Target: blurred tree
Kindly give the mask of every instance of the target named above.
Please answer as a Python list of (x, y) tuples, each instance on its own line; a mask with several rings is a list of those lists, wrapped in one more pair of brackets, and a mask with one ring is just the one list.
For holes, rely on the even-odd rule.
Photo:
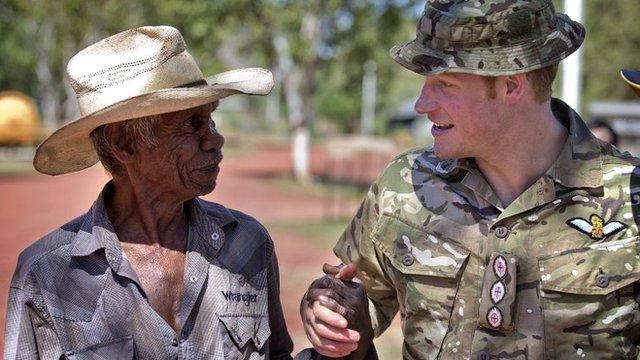
[(640, 70), (640, 58), (636, 50), (640, 47), (640, 28), (636, 22), (635, 15), (640, 13), (640, 2), (636, 0), (619, 0), (615, 1), (601, 0), (586, 0), (585, 5), (585, 25), (587, 32), (584, 50), (583, 95), (586, 102), (597, 100), (637, 100), (635, 95), (620, 78), (619, 71), (624, 68)]

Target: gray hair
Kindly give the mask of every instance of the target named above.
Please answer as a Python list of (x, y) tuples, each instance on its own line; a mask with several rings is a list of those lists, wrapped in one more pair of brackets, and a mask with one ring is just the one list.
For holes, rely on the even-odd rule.
[(151, 149), (157, 145), (154, 128), (160, 119), (160, 114), (154, 115), (103, 125), (93, 130), (90, 134), (95, 150), (101, 162), (106, 170), (112, 174), (121, 171), (121, 165), (114, 155), (113, 148), (106, 130), (111, 127), (117, 126), (121, 126), (122, 135), (127, 141), (134, 142), (142, 142)]

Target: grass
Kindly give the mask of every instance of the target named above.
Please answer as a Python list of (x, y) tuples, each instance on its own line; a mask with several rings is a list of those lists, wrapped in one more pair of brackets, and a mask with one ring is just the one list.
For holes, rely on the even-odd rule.
[(0, 176), (12, 176), (35, 172), (35, 170), (33, 167), (31, 159), (27, 160), (0, 160)]
[(309, 239), (314, 246), (320, 248), (332, 248), (336, 241), (342, 233), (350, 220), (350, 218), (342, 217), (341, 218), (306, 221), (281, 221), (271, 222), (267, 224), (268, 228), (276, 232), (284, 232), (289, 233)]
[(360, 202), (366, 193), (366, 189), (362, 187), (352, 184), (329, 183), (317, 180), (306, 184), (298, 182), (292, 177), (288, 175), (276, 176), (271, 180), (279, 189), (288, 192), (292, 192), (297, 195), (312, 196), (318, 198), (335, 198), (350, 201), (355, 201)]

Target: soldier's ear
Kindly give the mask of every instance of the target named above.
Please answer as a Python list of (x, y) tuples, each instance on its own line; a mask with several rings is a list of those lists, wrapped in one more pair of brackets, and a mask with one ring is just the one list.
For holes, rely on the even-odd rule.
[(514, 74), (516, 75), (504, 76), (503, 78), (504, 84), (503, 91), (503, 95), (506, 102), (510, 104), (515, 104), (522, 98), (526, 91), (527, 87), (529, 83), (526, 74)]

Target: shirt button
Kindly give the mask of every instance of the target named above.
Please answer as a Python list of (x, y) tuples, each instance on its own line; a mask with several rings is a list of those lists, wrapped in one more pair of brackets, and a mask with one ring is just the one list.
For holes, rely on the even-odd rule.
[(488, 352), (484, 351), (479, 351), (477, 359), (480, 360), (489, 360), (491, 359), (491, 355)]
[(608, 286), (610, 281), (608, 276), (604, 274), (600, 274), (596, 276), (596, 285), (599, 287), (604, 288)]
[(171, 341), (171, 345), (174, 346), (174, 347), (178, 345), (178, 340), (175, 338), (174, 337)]
[(218, 240), (219, 238), (219, 234), (217, 233), (213, 233), (211, 236), (212, 239), (214, 240)]
[(194, 283), (197, 282), (198, 278), (196, 276), (192, 276), (189, 278), (190, 282)]
[(408, 253), (403, 256), (402, 261), (403, 265), (407, 266), (411, 266), (414, 262), (414, 257), (412, 254)]
[(495, 230), (495, 234), (498, 238), (503, 239), (507, 237), (509, 232), (507, 228), (504, 226), (497, 226)]

